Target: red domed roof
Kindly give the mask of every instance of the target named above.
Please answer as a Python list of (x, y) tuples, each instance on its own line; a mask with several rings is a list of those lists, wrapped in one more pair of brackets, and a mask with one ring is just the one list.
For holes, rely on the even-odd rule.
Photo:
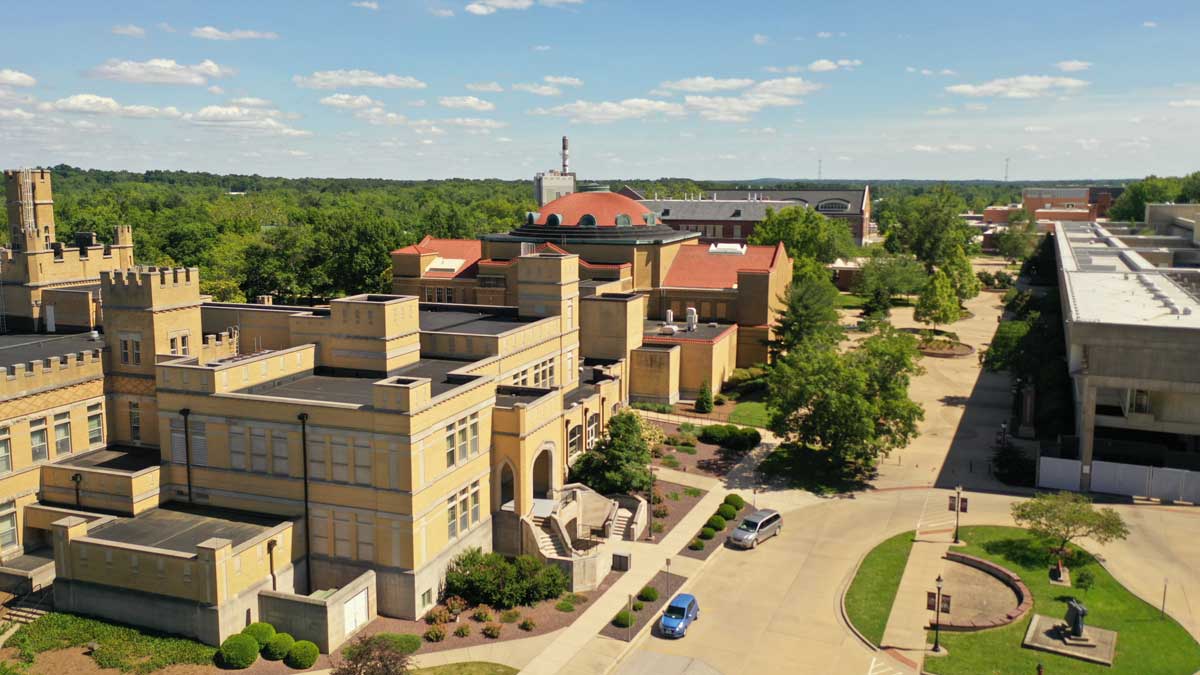
[(546, 225), (549, 217), (554, 214), (561, 216), (561, 226), (575, 227), (579, 225), (582, 218), (587, 215), (594, 217), (596, 227), (615, 227), (618, 214), (629, 216), (631, 226), (646, 226), (645, 214), (652, 211), (638, 202), (623, 195), (610, 192), (580, 192), (564, 196), (546, 204), (541, 209), (535, 224)]

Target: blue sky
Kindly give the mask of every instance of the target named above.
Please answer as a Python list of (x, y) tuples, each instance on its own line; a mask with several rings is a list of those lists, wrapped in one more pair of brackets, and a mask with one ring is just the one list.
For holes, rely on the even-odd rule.
[(573, 168), (586, 178), (685, 176), (699, 178), (814, 177), (821, 159), (825, 178), (1000, 178), (1009, 157), (1012, 179), (1124, 177), (1200, 170), (1200, 2), (978, 2), (735, 3), (592, 0), (401, 0), (274, 2), (202, 2), (46, 2), (33, 11), (7, 12), (0, 29), (0, 151), (4, 166), (66, 164), (100, 168), (181, 169), (293, 176), (524, 177), (557, 164), (558, 136), (571, 136)]

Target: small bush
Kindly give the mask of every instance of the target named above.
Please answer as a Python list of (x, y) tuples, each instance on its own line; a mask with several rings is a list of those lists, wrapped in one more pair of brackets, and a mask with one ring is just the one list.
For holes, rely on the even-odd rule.
[(564, 596), (564, 598), (576, 605), (585, 604), (588, 600), (587, 596), (579, 593), (569, 593)]
[(684, 488), (684, 494), (689, 497), (696, 498), (701, 497), (704, 491), (698, 488), (689, 486)]
[(575, 611), (575, 605), (568, 600), (564, 599), (557, 602), (555, 606), (555, 609), (561, 612), (567, 613)]
[(645, 586), (637, 595), (638, 599), (647, 602), (652, 602), (658, 599), (659, 593), (655, 587), (651, 586)]
[(536, 628), (536, 624), (534, 620), (530, 618), (524, 618), (517, 626), (522, 630), (528, 632), (533, 630)]
[(493, 623), (489, 623), (481, 630), (484, 636), (491, 639), (495, 639), (500, 636), (502, 628), (502, 624)]
[(674, 501), (679, 501), (680, 497), (678, 492), (673, 491), (667, 494), (667, 499)]
[(458, 626), (454, 631), (454, 635), (461, 638), (464, 638), (469, 636), (471, 632), (471, 628), (470, 624), (464, 623)]
[[(408, 633), (385, 633), (377, 634), (366, 639), (369, 642), (385, 643), (390, 651), (407, 655), (416, 652), (423, 645), (421, 636)], [(342, 653), (345, 658), (353, 658), (355, 650), (359, 649), (360, 641), (357, 640), (343, 649)]]
[(663, 466), (673, 469), (677, 469), (681, 465), (679, 460), (673, 455), (669, 455), (662, 458), (661, 462)]
[(450, 596), (445, 599), (444, 604), (447, 609), (452, 615), (457, 616), (467, 609), (468, 604), (466, 600), (459, 596)]
[(723, 445), (728, 437), (728, 431), (733, 425), (709, 425), (702, 428), (699, 438), (703, 442), (715, 445)]
[(500, 621), (503, 623), (516, 623), (521, 617), (521, 611), (514, 609), (513, 609), (503, 611), (500, 615)]
[(668, 507), (664, 505), (660, 505), (653, 507), (652, 514), (654, 518), (662, 519), (669, 516), (670, 512)]
[(664, 522), (659, 521), (655, 521), (651, 526), (651, 531), (654, 533), (661, 533), (666, 530)]
[(641, 612), (644, 608), (644, 603), (641, 601), (636, 601), (632, 604), (632, 608), (634, 612)]
[(432, 608), (426, 615), (425, 620), (427, 624), (434, 625), (449, 623), (453, 618), (449, 610), (441, 606)]
[(697, 449), (693, 446), (684, 445), (676, 448), (678, 452), (690, 455), (697, 455)]
[(721, 406), (725, 405), (727, 401), (727, 397), (722, 394), (716, 394), (713, 398), (713, 403), (717, 406)]
[(694, 434), (698, 431), (698, 427), (694, 424), (689, 422), (686, 422), (679, 424), (677, 428), (679, 432), (691, 433)]
[(737, 516), (737, 509), (727, 504), (721, 504), (718, 508), (716, 513), (727, 521), (732, 520)]
[(703, 527), (697, 536), (700, 539), (705, 541), (713, 539), (715, 536), (715, 532), (713, 528), (707, 527)]
[(284, 659), (290, 651), (291, 647), (295, 644), (295, 640), (290, 634), (281, 632), (274, 635), (263, 649), (261, 653), (264, 658), (271, 661), (278, 661)]
[(472, 618), (476, 621), (483, 623), (492, 621), (493, 616), (489, 608), (485, 606), (478, 606), (472, 614)]
[(736, 452), (745, 452), (757, 446), (761, 441), (761, 435), (756, 429), (729, 424), (722, 425), (709, 425), (703, 428), (700, 435), (700, 440), (706, 443), (717, 445)]
[(263, 622), (256, 622), (250, 624), (240, 632), (255, 639), (258, 644), (258, 649), (265, 647), (272, 637), (276, 634), (276, 630), (271, 624)]
[(660, 491), (654, 490), (651, 496), (651, 504), (654, 505), (663, 504), (664, 499)]
[(695, 551), (703, 550), (705, 547), (705, 542), (698, 538), (691, 541), (688, 546), (689, 549)]
[(745, 500), (739, 495), (735, 493), (730, 493), (724, 499), (723, 503), (730, 506), (739, 511), (746, 506)]
[(446, 637), (446, 629), (440, 624), (435, 624), (425, 631), (423, 636), (426, 641), (435, 643), (443, 641)]
[(673, 413), (673, 407), (667, 404), (644, 402), (634, 402), (629, 406), (635, 409), (643, 410), (662, 413)]
[(727, 524), (726, 520), (721, 515), (714, 515), (708, 519), (707, 526), (718, 532), (724, 530)]
[(663, 457), (664, 453), (662, 447), (663, 446), (656, 446), (651, 449), (651, 456), (654, 458), (659, 458)]
[(315, 663), (319, 655), (319, 650), (315, 643), (307, 640), (301, 640), (294, 643), (289, 651), (285, 661), (286, 665), (294, 669), (307, 669), (312, 667)]
[(616, 614), (612, 621), (615, 626), (622, 628), (626, 628), (630, 627), (635, 623), (636, 619), (635, 615), (630, 610), (622, 610)]
[(244, 669), (252, 666), (259, 656), (260, 647), (256, 639), (251, 635), (243, 633), (230, 636), (220, 646), (218, 654), (222, 666), (231, 669)]

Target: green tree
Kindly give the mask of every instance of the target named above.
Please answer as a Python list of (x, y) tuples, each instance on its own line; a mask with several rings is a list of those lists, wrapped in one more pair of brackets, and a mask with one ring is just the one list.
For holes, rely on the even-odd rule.
[(1112, 508), (1095, 508), (1090, 498), (1082, 494), (1063, 491), (1055, 493), (1041, 493), (1029, 500), (1012, 504), (1011, 511), (1014, 521), (1035, 535), (1053, 544), (1060, 555), (1066, 552), (1068, 544), (1084, 536), (1102, 544), (1127, 538), (1129, 531), (1121, 516)]
[(824, 344), (835, 344), (841, 338), (841, 330), (838, 322), (839, 318), (835, 305), (838, 293), (830, 278), (828, 269), (810, 258), (797, 261), (792, 283), (783, 298), (785, 307), (778, 320), (775, 339), (769, 344), (773, 357), (803, 342), (814, 340)]
[(943, 262), (941, 267), (950, 281), (960, 306), (967, 300), (978, 296), (981, 291), (981, 283), (978, 278), (969, 259), (961, 246), (954, 248)]
[(1148, 176), (1144, 180), (1131, 183), (1114, 202), (1108, 213), (1110, 220), (1141, 221), (1145, 218), (1145, 204), (1179, 201), (1181, 194), (1181, 180), (1174, 178), (1162, 178), (1155, 176)]
[(713, 396), (711, 386), (706, 378), (702, 384), (700, 391), (695, 402), (694, 408), (697, 412), (707, 414), (713, 410)]
[(846, 355), (865, 371), (867, 380), (866, 394), (874, 410), (876, 452), (884, 454), (908, 444), (917, 434), (917, 424), (924, 416), (922, 407), (910, 398), (908, 393), (912, 378), (924, 372), (918, 363), (919, 355), (915, 339), (883, 322), (874, 334), (862, 341), (858, 349)]
[(1036, 243), (1037, 236), (1035, 228), (1036, 224), (1029, 216), (1027, 211), (1022, 209), (1009, 215), (1009, 226), (995, 235), (995, 244), (998, 252), (1011, 262), (1025, 259), (1032, 253)]
[(886, 229), (885, 245), (890, 252), (910, 252), (924, 263), (928, 271), (943, 264), (952, 254), (956, 246), (969, 251), (975, 232), (960, 215), (966, 210), (965, 201), (949, 185), (941, 184), (922, 195), (908, 198), (909, 202), (889, 211), (888, 217), (895, 219)]
[(814, 210), (803, 206), (790, 206), (777, 211), (768, 208), (765, 220), (756, 227), (748, 239), (749, 244), (772, 245), (782, 242), (789, 255), (794, 259), (809, 258), (825, 264), (832, 263), (837, 259), (853, 256), (856, 250), (853, 238), (847, 225), (840, 221), (828, 218)]
[(943, 271), (937, 270), (929, 279), (919, 296), (914, 311), (914, 320), (932, 325), (935, 331), (938, 325), (944, 325), (952, 323), (960, 317), (959, 302), (949, 279)]
[(910, 254), (891, 254), (884, 251), (875, 250), (863, 266), (854, 287), (854, 292), (866, 299), (865, 310), (867, 314), (886, 314), (893, 304), (893, 298), (898, 295), (909, 295), (919, 292), (926, 280), (927, 275), (923, 265)]
[(409, 675), (413, 670), (413, 661), (410, 652), (405, 651), (399, 641), (387, 638), (388, 634), (376, 635), (359, 634), (352, 643), (344, 648), (330, 675)]
[(1200, 171), (1196, 171), (1182, 178), (1180, 185), (1180, 200), (1189, 203), (1200, 203)]
[(641, 418), (635, 412), (623, 411), (614, 415), (609, 419), (604, 436), (593, 449), (585, 452), (571, 469), (571, 480), (582, 483), (603, 494), (649, 491), (652, 481), (650, 449), (643, 434)]

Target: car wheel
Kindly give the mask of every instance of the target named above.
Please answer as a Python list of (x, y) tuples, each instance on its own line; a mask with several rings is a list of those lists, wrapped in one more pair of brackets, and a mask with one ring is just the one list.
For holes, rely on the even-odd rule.
[(753, 549), (757, 548), (758, 540), (757, 538), (752, 541), (751, 548)]

